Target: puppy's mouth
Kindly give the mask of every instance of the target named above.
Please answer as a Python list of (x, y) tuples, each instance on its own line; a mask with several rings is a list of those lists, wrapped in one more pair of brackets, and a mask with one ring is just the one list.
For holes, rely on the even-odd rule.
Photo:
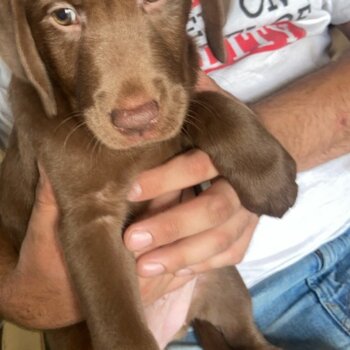
[(124, 119), (119, 117), (117, 121), (112, 114), (99, 118), (94, 115), (94, 118), (86, 118), (88, 127), (99, 141), (110, 149), (119, 150), (123, 150), (163, 141), (170, 139), (179, 133), (183, 122), (181, 115), (185, 115), (185, 110), (182, 111), (178, 110), (178, 113), (165, 113), (164, 115), (161, 111), (157, 117), (150, 117), (144, 118), (144, 116), (131, 117)]
[(122, 135), (130, 140), (130, 141), (135, 142), (150, 139), (156, 136), (156, 131), (160, 116), (159, 106), (157, 102), (153, 100), (143, 104), (135, 108), (131, 109), (115, 109), (111, 112), (110, 116), (113, 127)]
[(178, 120), (171, 121), (167, 120), (166, 122), (161, 120), (152, 120), (146, 127), (138, 129), (139, 128), (126, 128), (114, 127), (118, 134), (115, 139), (117, 143), (115, 148), (124, 149), (141, 146), (166, 140), (171, 138), (179, 132), (181, 125)]
[(131, 128), (115, 127), (117, 130), (125, 139), (131, 145), (136, 145), (140, 143), (142, 143), (148, 140), (157, 139), (158, 134), (157, 130), (156, 125), (159, 122), (156, 120), (150, 122), (150, 124), (143, 128)]

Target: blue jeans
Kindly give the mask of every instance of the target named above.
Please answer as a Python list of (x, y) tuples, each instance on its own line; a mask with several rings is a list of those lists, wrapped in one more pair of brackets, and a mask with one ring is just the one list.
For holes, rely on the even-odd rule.
[[(350, 228), (337, 239), (326, 244), (313, 253), (286, 269), (281, 271), (261, 282), (250, 290), (252, 296), (254, 315), (258, 326), (270, 342), (281, 347), (286, 350), (350, 350)], [(195, 350), (200, 349), (191, 330), (184, 341), (175, 343), (169, 346), (169, 350)]]

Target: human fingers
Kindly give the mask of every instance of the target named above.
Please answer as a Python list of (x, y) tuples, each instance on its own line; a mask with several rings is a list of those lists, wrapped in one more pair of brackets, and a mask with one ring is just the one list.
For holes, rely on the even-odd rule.
[(241, 206), (237, 195), (228, 182), (223, 179), (219, 179), (208, 189), (196, 197), (158, 214), (141, 221), (135, 223), (128, 227), (124, 236), (124, 240), (127, 248), (132, 251), (142, 253), (177, 241), (189, 236), (211, 229), (220, 225), (227, 221)]
[(258, 218), (256, 215), (247, 225), (240, 237), (226, 250), (220, 254), (214, 256), (198, 264), (193, 265), (188, 268), (195, 274), (198, 274), (227, 266), (239, 264), (243, 260), (249, 246), (258, 222)]
[(224, 90), (211, 78), (204, 72), (200, 70), (198, 73), (196, 88), (197, 91), (207, 91), (224, 92)]
[(54, 211), (57, 212), (57, 205), (52, 186), (48, 177), (45, 170), (41, 164), (40, 163), (38, 164), (39, 176), (40, 174), (38, 184), (36, 190), (36, 195), (35, 204), (36, 206), (40, 206), (40, 209), (56, 210)]
[[(246, 235), (250, 233), (251, 229), (256, 222), (256, 216), (243, 208), (234, 215), (222, 225), (186, 238), (152, 251), (139, 257), (137, 264), (137, 271), (142, 276), (152, 276), (162, 271), (165, 273), (173, 273), (179, 277), (190, 276), (213, 268), (236, 264), (247, 248), (243, 243), (249, 242)], [(245, 236), (243, 240), (241, 236)]]
[(56, 238), (54, 232), (56, 229), (59, 212), (52, 187), (50, 182), (43, 167), (40, 165), (38, 166), (40, 175), (38, 183), (36, 189), (36, 194), (34, 203), (27, 231), (27, 238), (34, 236), (38, 239), (48, 239), (51, 241)]
[(210, 158), (205, 152), (195, 149), (175, 157), (164, 164), (155, 168), (146, 171), (140, 174), (137, 178), (128, 197), (129, 201), (142, 201), (152, 199), (166, 193), (184, 189), (212, 179), (218, 175), (218, 173), (210, 159)]
[[(50, 262), (53, 257), (58, 256), (60, 261), (62, 260), (59, 244), (57, 240), (57, 225), (59, 213), (51, 184), (43, 168), (39, 165), (40, 178), (36, 190), (36, 196), (30, 219), (28, 225), (27, 232), (21, 248), (21, 252), (18, 267), (20, 268), (23, 264), (28, 267), (27, 260), (31, 261), (30, 265), (32, 266), (34, 261), (46, 260), (41, 258), (46, 256)], [(48, 258), (51, 254), (51, 259)]]
[(43, 168), (39, 165), (40, 177), (36, 190), (36, 197), (25, 237), (21, 247), (17, 270), (29, 275), (37, 273), (47, 280), (58, 280), (60, 279), (65, 281), (65, 285), (69, 285), (66, 266), (63, 256), (62, 250), (58, 238), (58, 225), (59, 211), (50, 182)]

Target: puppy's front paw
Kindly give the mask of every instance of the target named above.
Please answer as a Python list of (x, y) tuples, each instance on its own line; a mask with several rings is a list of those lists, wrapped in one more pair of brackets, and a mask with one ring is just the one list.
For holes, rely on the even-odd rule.
[(242, 204), (249, 210), (260, 215), (267, 215), (277, 217), (282, 217), (287, 210), (292, 207), (295, 202), (297, 194), (296, 173), (296, 163), (282, 147), (274, 148), (274, 152), (270, 152), (268, 156), (264, 156), (264, 152), (257, 150), (256, 157), (251, 157), (252, 165), (247, 160), (239, 162), (235, 161), (235, 167), (231, 169), (221, 169), (237, 192)]
[(198, 116), (194, 127), (190, 122), (186, 126), (187, 132), (191, 137), (192, 143), (209, 154), (220, 174), (227, 178), (238, 194), (242, 203), (247, 209), (260, 215), (264, 214), (272, 216), (281, 217), (294, 203), (297, 195), (296, 174), (296, 165), (293, 159), (273, 136), (260, 124), (256, 115), (247, 107), (233, 99), (213, 92), (203, 92), (197, 94), (195, 100), (190, 109), (193, 114)]

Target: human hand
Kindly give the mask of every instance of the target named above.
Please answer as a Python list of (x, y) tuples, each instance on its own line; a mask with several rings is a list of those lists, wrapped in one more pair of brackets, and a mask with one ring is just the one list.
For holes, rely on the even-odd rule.
[(45, 174), (42, 170), (40, 180), (37, 187), (35, 204), (32, 213), (25, 238), (21, 247), (18, 263), (14, 270), (2, 281), (1, 292), (1, 308), (5, 318), (25, 327), (37, 329), (51, 329), (64, 327), (77, 323), (82, 319), (77, 298), (70, 282), (58, 239), (57, 226), (58, 210), (51, 186)]
[[(220, 178), (208, 155), (199, 150), (194, 150), (176, 157), (165, 164), (140, 174), (129, 197), (130, 201), (140, 201), (152, 199), (151, 209), (159, 212), (147, 218), (134, 223), (126, 229), (124, 240), (127, 248), (135, 253), (137, 257), (137, 271), (140, 277), (141, 294), (146, 305), (153, 302), (163, 295), (181, 286), (198, 274), (213, 269), (229, 265), (234, 265), (241, 261), (246, 251), (258, 221), (258, 217), (244, 208), (241, 204), (235, 191), (227, 181)], [(199, 196), (174, 205), (179, 198), (182, 190), (202, 182), (215, 179), (211, 187), (203, 192)], [(167, 210), (159, 211), (165, 205), (171, 205)]]

